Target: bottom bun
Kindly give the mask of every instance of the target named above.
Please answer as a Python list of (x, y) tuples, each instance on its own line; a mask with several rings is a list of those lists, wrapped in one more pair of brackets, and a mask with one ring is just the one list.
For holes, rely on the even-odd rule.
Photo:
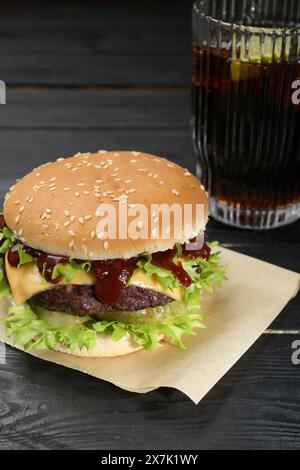
[(137, 351), (143, 349), (142, 346), (136, 345), (131, 339), (129, 334), (128, 334), (118, 341), (113, 340), (110, 336), (103, 335), (98, 334), (96, 344), (93, 349), (81, 348), (83, 349), (78, 348), (71, 352), (70, 349), (62, 344), (56, 346), (56, 351), (66, 353), (74, 356), (83, 357), (97, 358), (104, 357), (112, 357), (123, 356)]
[[(56, 351), (66, 353), (74, 356), (81, 357), (91, 358), (110, 357), (115, 357), (127, 355), (138, 351), (145, 348), (134, 343), (128, 334), (121, 339), (117, 341), (113, 340), (112, 338), (105, 335), (98, 334), (98, 335), (95, 347), (89, 350), (85, 348), (81, 349), (77, 348), (76, 350), (72, 351), (67, 347), (61, 344), (56, 346)], [(158, 339), (162, 341), (165, 335), (160, 335)]]

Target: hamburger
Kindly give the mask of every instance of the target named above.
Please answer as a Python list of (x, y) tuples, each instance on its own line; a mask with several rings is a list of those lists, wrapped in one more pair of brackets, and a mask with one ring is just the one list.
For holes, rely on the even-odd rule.
[(202, 184), (187, 170), (165, 159), (139, 152), (121, 151), (100, 151), (96, 153), (81, 153), (40, 166), (16, 182), (6, 196), (0, 227), (0, 297), (4, 298), (7, 311), (5, 315), (6, 333), (16, 344), (26, 349), (48, 349), (85, 357), (110, 357), (124, 355), (143, 349), (149, 350), (161, 347), (166, 342), (184, 348), (184, 335), (195, 335), (195, 329), (205, 327), (200, 309), (202, 295), (205, 290), (211, 292), (225, 277), (224, 267), (219, 265), (219, 253), (212, 253), (213, 246), (205, 241), (205, 228), (208, 216), (208, 196)]

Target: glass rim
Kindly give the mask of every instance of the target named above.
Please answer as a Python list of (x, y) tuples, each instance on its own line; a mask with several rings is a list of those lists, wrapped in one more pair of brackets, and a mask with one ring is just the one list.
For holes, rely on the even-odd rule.
[(258, 34), (263, 35), (275, 35), (279, 37), (297, 35), (300, 37), (300, 23), (295, 23), (295, 25), (283, 27), (274, 27), (254, 26), (250, 25), (240, 24), (236, 22), (230, 22), (219, 19), (210, 15), (208, 15), (203, 12), (201, 12), (195, 1), (193, 7), (193, 13), (200, 15), (203, 18), (211, 21), (211, 22), (236, 31), (240, 31), (244, 33)]

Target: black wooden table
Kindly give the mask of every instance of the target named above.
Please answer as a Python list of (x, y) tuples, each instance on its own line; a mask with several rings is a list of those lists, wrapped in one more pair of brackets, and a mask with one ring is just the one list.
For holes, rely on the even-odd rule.
[[(0, 3), (0, 78), (8, 84), (7, 105), (0, 108), (0, 189), (2, 197), (15, 179), (38, 164), (80, 151), (106, 149), (139, 149), (165, 156), (193, 170), (195, 161), (189, 124), (191, 62), (190, 57), (190, 1), (118, 1), (107, 2), (57, 3), (52, 2)], [(293, 366), (291, 359), (293, 341), (300, 338), (300, 296), (287, 306), (267, 332), (197, 406), (176, 390), (163, 389), (144, 395), (127, 393), (109, 384), (52, 364), (48, 364), (11, 348), (6, 347), (6, 365), (0, 365), (0, 449), (199, 449), (248, 448), (295, 449), (300, 446), (300, 366)], [(295, 271), (300, 272), (300, 223), (275, 231), (254, 233), (232, 229), (211, 221), (208, 230), (210, 239), (217, 239), (227, 247)]]

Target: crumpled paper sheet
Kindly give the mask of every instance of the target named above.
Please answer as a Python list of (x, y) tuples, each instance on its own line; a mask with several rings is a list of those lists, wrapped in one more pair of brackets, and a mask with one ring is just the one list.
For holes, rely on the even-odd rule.
[[(46, 351), (35, 351), (29, 353), (44, 360), (50, 361), (110, 382), (121, 388), (132, 392), (145, 393), (163, 386), (179, 389), (197, 404), (240, 358), (269, 326), (287, 304), (298, 292), (300, 285), (300, 275), (296, 273), (277, 267), (223, 248), (221, 248), (223, 263), (228, 265), (228, 280), (212, 295), (204, 298), (202, 311), (209, 315), (205, 321), (207, 329), (198, 331), (197, 337), (186, 337), (187, 350), (183, 351), (170, 345), (166, 345), (161, 349), (150, 352), (144, 350), (124, 357), (92, 359), (75, 357), (61, 353)], [(8, 344), (11, 342), (5, 337), (4, 327), (0, 326), (0, 340)], [(6, 313), (2, 304), (0, 315)]]

